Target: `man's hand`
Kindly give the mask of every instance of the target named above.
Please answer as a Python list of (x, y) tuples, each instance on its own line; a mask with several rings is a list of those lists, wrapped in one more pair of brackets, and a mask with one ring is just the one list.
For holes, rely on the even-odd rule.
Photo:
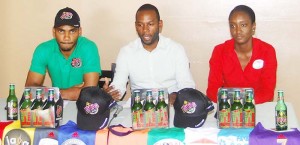
[(107, 93), (112, 96), (112, 98), (116, 101), (120, 101), (121, 93), (119, 90), (115, 90), (114, 86), (109, 86), (109, 82), (108, 78), (105, 77), (105, 82), (102, 88), (103, 88), (103, 90)]
[(178, 94), (174, 92), (170, 94), (169, 95), (169, 104), (172, 105), (173, 105), (176, 99), (177, 95)]

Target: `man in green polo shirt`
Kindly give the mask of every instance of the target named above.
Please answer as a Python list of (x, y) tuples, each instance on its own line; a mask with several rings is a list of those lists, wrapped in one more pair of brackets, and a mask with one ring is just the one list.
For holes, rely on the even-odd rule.
[(80, 25), (80, 19), (77, 13), (72, 9), (67, 7), (67, 8), (62, 9), (56, 14), (53, 30), (53, 35), (54, 39), (41, 43), (35, 50), (33, 56), (30, 68), (25, 85), (26, 87), (31, 86), (42, 86), (44, 81), (46, 72), (48, 72), (52, 82), (52, 86), (60, 88), (61, 95), (63, 99), (70, 100), (77, 100), (80, 92), (81, 88), (88, 86), (98, 86), (99, 74), (101, 73), (100, 60), (99, 56), (98, 49), (95, 43), (90, 40), (86, 38), (81, 36), (82, 32)]

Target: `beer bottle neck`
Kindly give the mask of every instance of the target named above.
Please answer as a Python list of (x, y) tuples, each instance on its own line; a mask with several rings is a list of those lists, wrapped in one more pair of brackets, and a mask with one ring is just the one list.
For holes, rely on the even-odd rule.
[(284, 102), (284, 99), (283, 92), (278, 92), (278, 102)]
[(227, 102), (227, 98), (223, 98), (222, 97), (221, 102), (226, 103)]
[(234, 101), (236, 102), (240, 102), (240, 95), (238, 94), (237, 93), (234, 97)]
[(14, 88), (10, 88), (9, 93), (10, 96), (14, 96), (15, 94), (15, 89)]

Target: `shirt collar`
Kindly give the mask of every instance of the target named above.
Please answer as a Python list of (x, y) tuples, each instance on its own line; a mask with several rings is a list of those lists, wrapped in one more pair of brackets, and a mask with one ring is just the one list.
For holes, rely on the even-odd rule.
[[(156, 47), (152, 52), (158, 51), (161, 50), (166, 50), (167, 48), (165, 43), (165, 39), (166, 39), (163, 35), (159, 34), (159, 39), (158, 43)], [(143, 47), (143, 50), (148, 52), (148, 51), (144, 49), (146, 48), (144, 48), (140, 38), (139, 39), (139, 45), (142, 49)]]
[[(53, 38), (53, 41), (55, 41), (54, 51), (63, 57), (64, 57), (61, 52), (58, 44), (55, 38)], [(77, 49), (76, 49), (78, 46), (78, 44), (79, 46), (82, 38), (82, 36), (79, 36), (77, 42), (77, 43), (74, 50), (68, 59), (72, 58), (72, 57), (76, 52)]]

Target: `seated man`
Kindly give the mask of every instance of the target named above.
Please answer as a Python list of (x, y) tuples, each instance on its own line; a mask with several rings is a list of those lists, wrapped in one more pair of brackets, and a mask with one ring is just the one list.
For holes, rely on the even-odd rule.
[(186, 88), (195, 88), (195, 84), (191, 75), (189, 68), (189, 62), (184, 49), (181, 45), (168, 38), (165, 37), (160, 34), (163, 26), (163, 22), (160, 18), (158, 10), (155, 6), (149, 4), (145, 4), (138, 9), (136, 13), (136, 19), (135, 26), (139, 38), (130, 43), (121, 49), (117, 58), (116, 65), (116, 71), (114, 79), (109, 88), (108, 83), (104, 84), (103, 89), (111, 94), (115, 100), (119, 100), (126, 90), (126, 85), (129, 76), (132, 91), (135, 89), (156, 88), (167, 88), (169, 94), (171, 94), (169, 101), (172, 105), (175, 100), (175, 93), (181, 89)]
[(82, 32), (80, 25), (80, 19), (77, 13), (72, 9), (67, 7), (67, 8), (62, 9), (56, 14), (53, 30), (53, 35), (54, 39), (42, 43), (35, 49), (25, 85), (26, 87), (31, 86), (42, 86), (45, 78), (46, 71), (48, 71), (50, 78), (51, 76), (52, 86), (60, 88), (61, 95), (63, 99), (72, 100), (77, 100), (80, 92), (81, 88), (88, 86), (97, 86), (99, 78), (99, 74), (101, 70), (100, 65), (100, 60), (99, 56), (98, 49), (95, 43), (90, 40), (86, 38), (81, 36)]

